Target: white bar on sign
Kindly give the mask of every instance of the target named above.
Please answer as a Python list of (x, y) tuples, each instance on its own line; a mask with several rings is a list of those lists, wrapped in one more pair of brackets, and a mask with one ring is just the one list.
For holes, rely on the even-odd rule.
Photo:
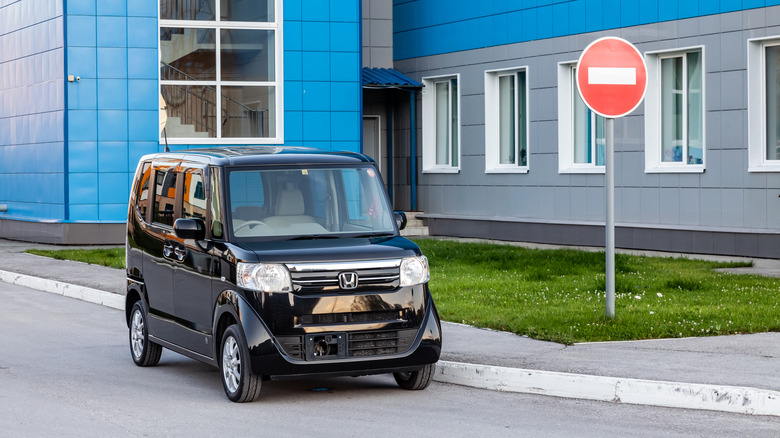
[(588, 83), (595, 85), (636, 85), (636, 68), (604, 67), (588, 67)]

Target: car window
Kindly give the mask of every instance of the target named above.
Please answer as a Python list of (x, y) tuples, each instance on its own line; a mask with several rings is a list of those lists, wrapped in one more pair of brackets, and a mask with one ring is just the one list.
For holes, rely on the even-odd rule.
[(221, 210), (221, 189), (219, 181), (219, 174), (218, 169), (212, 168), (210, 173), (211, 177), (211, 201), (210, 205), (211, 211), (211, 227), (212, 237), (217, 239), (222, 238), (224, 234), (223, 229), (223, 222)]
[(263, 178), (260, 171), (243, 171), (241, 172), (231, 172), (229, 178), (230, 195), (232, 215), (234, 220), (248, 221), (253, 220), (259, 220), (268, 214), (266, 203)]
[(141, 179), (139, 186), (138, 196), (136, 199), (136, 205), (141, 216), (146, 222), (147, 218), (148, 203), (149, 189), (149, 184), (151, 173), (151, 164), (147, 162), (143, 166), (141, 174)]
[(231, 222), (233, 235), (237, 238), (270, 238), (274, 236), (298, 238), (346, 235), (361, 234), (387, 234), (395, 231), (392, 217), (384, 191), (377, 173), (372, 166), (340, 168), (320, 167), (252, 170), (248, 169), (231, 170), (228, 179), (230, 186), (229, 210), (232, 214)]
[(174, 221), (174, 204), (176, 196), (176, 173), (172, 170), (167, 171), (159, 170), (156, 172), (155, 189), (155, 196), (153, 217), (153, 221), (159, 223), (172, 226)]
[(183, 218), (199, 218), (205, 220), (206, 216), (206, 209), (207, 205), (204, 184), (202, 175), (199, 170), (189, 170), (181, 175), (184, 179), (182, 202), (182, 209), (181, 213)]

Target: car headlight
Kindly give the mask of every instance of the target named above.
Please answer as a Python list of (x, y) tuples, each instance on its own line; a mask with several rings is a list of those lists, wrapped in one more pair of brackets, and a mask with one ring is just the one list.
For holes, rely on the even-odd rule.
[(238, 263), (236, 269), (237, 285), (240, 287), (262, 292), (288, 292), (292, 290), (292, 285), (289, 272), (284, 265), (277, 264)]
[(430, 278), (430, 274), (427, 257), (423, 256), (403, 258), (400, 267), (400, 286), (413, 286), (427, 282)]

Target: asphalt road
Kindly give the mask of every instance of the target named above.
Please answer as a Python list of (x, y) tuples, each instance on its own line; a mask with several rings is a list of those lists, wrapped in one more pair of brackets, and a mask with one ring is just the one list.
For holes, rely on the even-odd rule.
[(295, 436), (386, 437), (411, 436), (474, 437), (570, 437), (575, 436), (626, 437), (712, 436), (771, 437), (780, 435), (780, 419), (775, 418), (561, 399), (549, 397), (485, 391), (434, 382), (427, 391), (411, 392), (398, 389), (390, 376), (314, 380), (304, 379), (265, 382), (260, 400), (249, 404), (233, 404), (225, 398), (217, 370), (166, 350), (158, 367), (141, 369), (132, 363), (127, 345), (127, 330), (120, 311), (0, 282), (0, 436), (115, 436)]

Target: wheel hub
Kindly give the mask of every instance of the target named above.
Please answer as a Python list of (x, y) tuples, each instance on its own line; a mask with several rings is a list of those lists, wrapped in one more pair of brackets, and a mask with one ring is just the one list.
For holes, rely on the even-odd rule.
[(222, 363), (223, 373), (223, 378), (227, 388), (232, 393), (237, 392), (241, 375), (241, 363), (238, 345), (232, 336), (227, 338), (223, 347)]
[(140, 311), (133, 312), (130, 334), (131, 336), (131, 345), (133, 354), (136, 358), (140, 358), (143, 352), (144, 346), (144, 321)]

